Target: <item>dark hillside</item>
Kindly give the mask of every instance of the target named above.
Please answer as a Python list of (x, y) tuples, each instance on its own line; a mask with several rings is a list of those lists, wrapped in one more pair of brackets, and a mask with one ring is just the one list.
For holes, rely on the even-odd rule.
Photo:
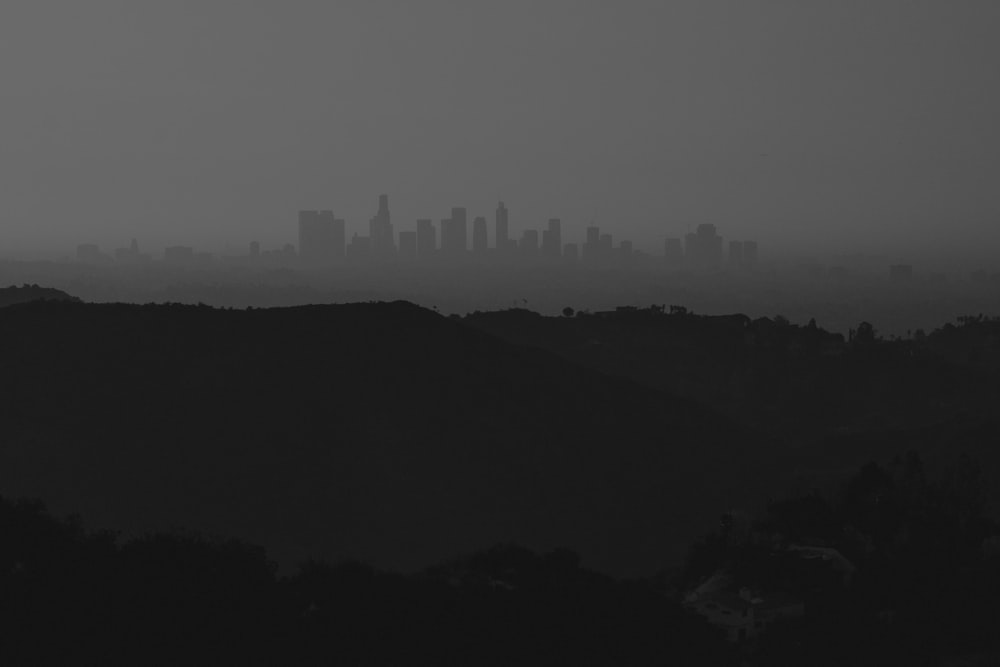
[(780, 318), (750, 318), (742, 315), (700, 316), (672, 306), (670, 313), (658, 308), (623, 308), (607, 313), (581, 313), (573, 317), (545, 317), (519, 309), (466, 315), (465, 323), (511, 342), (546, 350), (580, 365), (701, 402), (756, 430), (766, 431), (800, 446), (816, 443), (836, 434), (902, 429), (948, 421), (969, 413), (988, 415), (1000, 401), (1000, 383), (996, 375), (1000, 353), (999, 323), (986, 321), (970, 322), (909, 340), (880, 340), (871, 325), (860, 324), (851, 341), (814, 325), (796, 326)]
[(0, 288), (0, 307), (4, 307), (27, 302), (43, 300), (68, 301), (79, 301), (78, 299), (60, 290), (25, 284), (20, 287), (12, 286), (4, 288)]
[(328, 558), (355, 557), (383, 567), (408, 569), (505, 540), (540, 549), (568, 546), (578, 549), (590, 566), (614, 573), (649, 572), (672, 560), (732, 502), (750, 501), (768, 484), (760, 471), (775, 468), (746, 433), (692, 402), (576, 366), (545, 351), (516, 346), (406, 302), (238, 311), (174, 305), (149, 306), (30, 303), (0, 311), (0, 488), (5, 494), (42, 497), (56, 512), (81, 511), (100, 527), (143, 529), (178, 525), (257, 542), (285, 563), (309, 555)]

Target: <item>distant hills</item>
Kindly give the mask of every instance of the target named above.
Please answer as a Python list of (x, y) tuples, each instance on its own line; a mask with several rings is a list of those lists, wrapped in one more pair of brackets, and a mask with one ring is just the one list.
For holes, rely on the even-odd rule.
[(332, 559), (351, 557), (403, 571), (507, 540), (543, 550), (567, 545), (580, 551), (588, 565), (613, 573), (648, 573), (680, 558), (691, 539), (714, 525), (730, 503), (754, 496), (777, 467), (760, 454), (770, 450), (746, 430), (694, 402), (573, 364), (552, 353), (506, 342), (459, 322), (403, 302), (238, 311), (175, 305), (146, 306), (35, 302), (0, 310), (0, 488), (6, 496), (39, 496), (57, 512), (81, 511), (97, 526), (138, 530), (176, 525), (254, 541), (286, 564), (310, 555)]
[(580, 552), (588, 567), (618, 575), (647, 574), (677, 562), (693, 540), (718, 524), (721, 513), (758, 504), (787, 488), (803, 470), (849, 470), (862, 461), (906, 451), (914, 442), (906, 433), (907, 415), (921, 410), (940, 430), (923, 430), (924, 449), (936, 449), (960, 428), (972, 434), (996, 431), (980, 406), (996, 395), (992, 377), (931, 352), (845, 340), (808, 326), (627, 309), (615, 316), (543, 318), (521, 310), (447, 318), (403, 301), (239, 311), (176, 305), (104, 305), (62, 301), (32, 301), (0, 310), (0, 494), (43, 498), (56, 513), (81, 512), (93, 525), (135, 531), (179, 526), (260, 543), (285, 566), (311, 555), (327, 559), (356, 558), (384, 568), (410, 570), (501, 542), (515, 542), (540, 551), (567, 546)]
[(633, 380), (645, 386), (692, 398), (756, 429), (801, 442), (826, 436), (934, 423), (973, 410), (987, 415), (997, 396), (996, 372), (1000, 370), (1000, 321), (981, 320), (958, 327), (952, 325), (905, 340), (881, 340), (872, 325), (860, 322), (851, 341), (814, 325), (797, 326), (779, 318), (751, 318), (741, 315), (717, 316), (696, 315), (676, 306), (672, 311), (655, 308), (622, 308), (607, 313), (579, 313), (572, 317), (547, 317), (521, 310), (475, 313), (462, 318), (465, 323), (510, 342), (544, 349), (578, 365)]
[(4, 288), (0, 288), (0, 307), (4, 307), (27, 302), (44, 300), (65, 301), (80, 301), (77, 298), (57, 289), (41, 287), (37, 285), (28, 285), (26, 284), (20, 287), (14, 286)]
[(546, 317), (524, 310), (478, 312), (463, 317), (462, 322), (511, 342), (547, 350), (573, 363), (695, 401), (727, 415), (743, 427), (768, 435), (771, 448), (785, 452), (782, 461), (794, 471), (796, 484), (832, 484), (838, 475), (869, 460), (887, 461), (910, 450), (918, 452), (936, 468), (945, 469), (966, 453), (981, 463), (992, 486), (995, 513), (1000, 509), (1000, 455), (993, 443), (1000, 441), (997, 407), (1000, 403), (1000, 319), (966, 315), (931, 332), (917, 331), (905, 339), (883, 338), (871, 323), (860, 322), (847, 338), (825, 331), (814, 323), (797, 326), (780, 317), (752, 319), (743, 315), (703, 316), (676, 307), (625, 308), (596, 313), (569, 313), (563, 317)]

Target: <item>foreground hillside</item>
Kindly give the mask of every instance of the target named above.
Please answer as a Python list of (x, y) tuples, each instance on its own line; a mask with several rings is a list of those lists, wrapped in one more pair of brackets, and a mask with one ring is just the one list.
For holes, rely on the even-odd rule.
[(762, 495), (779, 455), (712, 412), (648, 387), (571, 364), (548, 352), (514, 345), (405, 302), (237, 311), (175, 305), (143, 306), (44, 302), (0, 310), (0, 489), (6, 495), (40, 497), (57, 512), (80, 511), (97, 526), (141, 531), (178, 525), (262, 543), (276, 559), (289, 564), (308, 555), (332, 559), (356, 557), (381, 567), (407, 569), (507, 540), (542, 550), (572, 545), (589, 566), (613, 573), (647, 573), (677, 559), (691, 539), (715, 523), (730, 503)]
[(699, 316), (678, 307), (650, 309), (622, 308), (606, 313), (578, 313), (570, 317), (545, 317), (522, 309), (471, 314), (462, 319), (464, 323), (508, 341), (547, 350), (571, 362), (711, 406), (747, 426), (796, 443), (817, 444), (829, 438), (853, 434), (903, 430), (992, 416), (1000, 397), (1000, 319), (960, 318), (959, 326), (948, 324), (928, 334), (918, 331), (909, 339), (883, 340), (871, 324), (861, 323), (848, 339), (815, 325), (797, 326), (780, 317), (752, 319), (743, 315)]

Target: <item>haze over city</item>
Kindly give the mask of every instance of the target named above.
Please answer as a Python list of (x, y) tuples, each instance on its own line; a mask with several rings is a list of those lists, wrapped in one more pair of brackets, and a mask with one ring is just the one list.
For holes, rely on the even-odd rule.
[(1000, 4), (995, 0), (175, 0), (5, 0), (0, 7), (0, 640), (0, 665), (400, 665), (781, 667), (1000, 666), (1000, 251)]
[(758, 239), (775, 256), (855, 252), (929, 264), (983, 264), (998, 241), (1000, 154), (1000, 99), (994, 79), (1000, 9), (991, 2), (768, 3), (634, 2), (457, 3), (453, 2), (138, 3), (101, 1), (86, 3), (5, 3), (0, 13), (0, 98), (5, 110), (0, 207), (0, 256), (25, 258), (68, 256), (80, 242), (116, 247), (137, 236), (147, 248), (186, 244), (217, 252), (243, 248), (253, 239), (270, 248), (294, 241), (295, 213), (302, 209), (332, 209), (352, 231), (363, 231), (378, 193), (391, 193), (397, 227), (445, 217), (453, 205), (487, 217), (501, 198), (512, 208), (511, 227), (518, 232), (560, 217), (566, 234), (581, 237), (592, 222), (650, 252), (706, 222), (734, 237)]

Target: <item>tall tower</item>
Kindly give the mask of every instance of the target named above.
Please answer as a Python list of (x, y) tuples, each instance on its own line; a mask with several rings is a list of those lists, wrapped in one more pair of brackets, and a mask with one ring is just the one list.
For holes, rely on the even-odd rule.
[(457, 256), (464, 254), (468, 247), (467, 232), (467, 210), (462, 207), (453, 207), (451, 213), (451, 217), (441, 221), (441, 250), (444, 255)]
[(332, 211), (327, 210), (321, 211), (299, 211), (298, 221), (299, 227), (299, 256), (303, 264), (311, 266), (326, 266), (343, 256), (344, 252), (344, 220), (336, 219)]
[(314, 210), (298, 211), (298, 248), (299, 256), (304, 263), (313, 264), (318, 260), (321, 255), (321, 250), (317, 241), (318, 229), (319, 212)]
[(715, 225), (711, 224), (699, 224), (695, 233), (685, 234), (685, 259), (692, 266), (703, 268), (717, 267), (723, 262), (723, 239), (717, 232)]
[(594, 224), (586, 228), (586, 239), (583, 245), (583, 249), (582, 256), (584, 260), (592, 262), (597, 260), (600, 254), (600, 228)]
[(379, 256), (393, 255), (396, 249), (393, 226), (392, 227), (388, 203), (388, 195), (383, 194), (379, 196), (378, 210), (375, 216), (370, 219), (369, 226), (369, 234), (372, 254)]
[(500, 201), (496, 210), (495, 217), (495, 247), (499, 253), (505, 253), (509, 248), (510, 243), (509, 239), (508, 210), (505, 206), (504, 202)]
[(472, 246), (473, 252), (479, 255), (486, 255), (488, 248), (488, 241), (487, 218), (479, 216), (474, 219), (473, 224)]
[(431, 219), (417, 219), (417, 254), (419, 258), (427, 259), (433, 256), (437, 249), (437, 241), (435, 228)]
[(543, 234), (542, 253), (545, 257), (556, 258), (561, 257), (562, 251), (561, 221), (557, 218), (551, 218), (548, 222), (548, 227)]

